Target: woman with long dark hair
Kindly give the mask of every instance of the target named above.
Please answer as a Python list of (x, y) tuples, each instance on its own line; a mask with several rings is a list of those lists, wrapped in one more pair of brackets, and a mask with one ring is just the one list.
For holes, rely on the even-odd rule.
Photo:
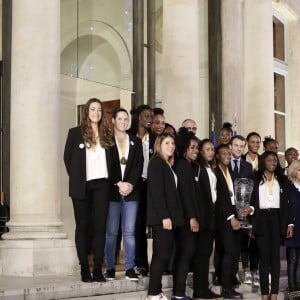
[[(289, 199), (289, 183), (287, 179), (283, 174), (280, 167), (278, 157), (276, 153), (272, 151), (265, 151), (261, 157), (258, 170), (255, 174), (255, 178), (254, 189), (252, 195), (252, 204), (256, 210), (252, 217), (253, 233), (256, 239), (260, 257), (259, 269), (261, 294), (263, 300), (271, 299), (276, 300), (279, 289), (280, 263), (280, 245), (283, 237), (291, 237), (293, 233), (293, 221), (291, 213), (291, 209)], [(271, 289), (269, 289), (269, 273), (271, 276)]]
[[(113, 137), (112, 132), (106, 120), (101, 101), (95, 97), (87, 101), (84, 107), (81, 125), (70, 129), (68, 135), (64, 152), (64, 160), (67, 172), (69, 176), (69, 195), (72, 199), (75, 218), (75, 242), (79, 261), (81, 268), (81, 280), (84, 282), (96, 281), (101, 282), (106, 281), (102, 273), (101, 264), (103, 259), (105, 239), (105, 227), (108, 209), (109, 197), (110, 157), (109, 149), (113, 144)], [(89, 248), (89, 229), (91, 223), (93, 229), (93, 238), (92, 245), (94, 253), (94, 263), (93, 278), (91, 277), (88, 260)]]

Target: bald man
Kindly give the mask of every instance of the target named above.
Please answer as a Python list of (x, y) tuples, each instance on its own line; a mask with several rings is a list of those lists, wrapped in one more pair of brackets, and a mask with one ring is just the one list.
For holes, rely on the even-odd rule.
[(188, 128), (187, 129), (187, 130), (192, 132), (196, 135), (197, 128), (197, 124), (194, 120), (190, 119), (185, 119), (182, 123), (182, 127)]

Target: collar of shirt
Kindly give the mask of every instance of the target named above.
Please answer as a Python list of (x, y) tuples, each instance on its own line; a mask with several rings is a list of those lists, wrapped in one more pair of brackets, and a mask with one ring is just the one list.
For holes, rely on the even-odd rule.
[(295, 182), (294, 181), (294, 185), (299, 192), (300, 192), (300, 184), (299, 184)]

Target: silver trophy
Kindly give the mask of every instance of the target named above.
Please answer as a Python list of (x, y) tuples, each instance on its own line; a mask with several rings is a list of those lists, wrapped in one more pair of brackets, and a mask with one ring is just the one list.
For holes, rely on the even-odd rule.
[(251, 230), (252, 226), (245, 215), (245, 213), (250, 206), (251, 197), (253, 189), (254, 183), (255, 182), (251, 179), (243, 178), (236, 178), (234, 182), (235, 199), (235, 203), (238, 215), (238, 218), (240, 222), (240, 228), (242, 229)]

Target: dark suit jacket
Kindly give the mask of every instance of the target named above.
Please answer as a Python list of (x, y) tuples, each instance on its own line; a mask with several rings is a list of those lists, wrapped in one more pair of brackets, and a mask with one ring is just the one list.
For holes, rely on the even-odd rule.
[(196, 178), (197, 174), (194, 169), (192, 163), (190, 163), (185, 159), (179, 159), (176, 163), (175, 168), (174, 168), (177, 175), (178, 181), (178, 191), (183, 209), (185, 222), (188, 225), (191, 218), (196, 218), (200, 222), (200, 209), (199, 189), (198, 178)]
[(198, 200), (200, 203), (200, 208), (201, 206), (200, 212), (201, 216), (200, 217), (200, 231), (213, 231), (215, 226), (214, 227), (215, 211), (215, 206), (213, 202), (211, 192), (211, 188), (209, 178), (207, 171), (205, 167), (201, 167), (198, 184), (199, 188), (199, 191)]
[(111, 178), (110, 180), (112, 184), (112, 194), (111, 201), (121, 201), (121, 196), (118, 188), (115, 184), (120, 181), (128, 182), (133, 185), (133, 190), (128, 196), (124, 197), (125, 201), (139, 201), (139, 193), (137, 189), (137, 184), (139, 183), (143, 168), (143, 153), (142, 144), (140, 139), (134, 136), (129, 134), (129, 151), (123, 180), (122, 177), (119, 154), (116, 144), (110, 149), (111, 155)]
[(169, 165), (161, 158), (157, 156), (153, 156), (149, 162), (147, 180), (147, 225), (151, 226), (156, 225), (162, 225), (162, 219), (171, 218), (173, 226), (183, 226), (183, 214), (182, 209), (177, 191), (176, 185), (173, 173)]
[(253, 179), (253, 176), (252, 165), (246, 161), (242, 158), (240, 160), (240, 167), (239, 172), (237, 177), (233, 175), (235, 174), (234, 173), (230, 162), (229, 169), (230, 173), (233, 183), (236, 178), (244, 178)]
[[(83, 138), (81, 133), (81, 129), (79, 125), (78, 127), (70, 128), (68, 134), (64, 151), (64, 161), (69, 178), (69, 196), (77, 199), (82, 200), (85, 198), (86, 178), (86, 150)], [(109, 150), (105, 150), (106, 154), (107, 165), (108, 171), (108, 175), (110, 178), (110, 170), (111, 166), (110, 159), (110, 154)]]
[(216, 168), (217, 186), (217, 199), (215, 205), (215, 211), (216, 229), (223, 230), (224, 226), (228, 227), (229, 225), (231, 229), (231, 226), (230, 221), (227, 220), (228, 217), (233, 214), (236, 215), (236, 211), (231, 203), (230, 192), (227, 185), (226, 180), (220, 168), (218, 167)]
[[(290, 191), (289, 186), (289, 182), (286, 177), (283, 182), (279, 182), (280, 188), (280, 224), (281, 232), (282, 236), (286, 236), (287, 230), (288, 225), (294, 223), (291, 207), (289, 196)], [(254, 187), (252, 195), (251, 204), (256, 209), (252, 217), (251, 215), (251, 222), (253, 226), (253, 232), (255, 236), (260, 234), (260, 224), (261, 220), (260, 218), (259, 199), (259, 190), (260, 182), (258, 178), (255, 178)]]

